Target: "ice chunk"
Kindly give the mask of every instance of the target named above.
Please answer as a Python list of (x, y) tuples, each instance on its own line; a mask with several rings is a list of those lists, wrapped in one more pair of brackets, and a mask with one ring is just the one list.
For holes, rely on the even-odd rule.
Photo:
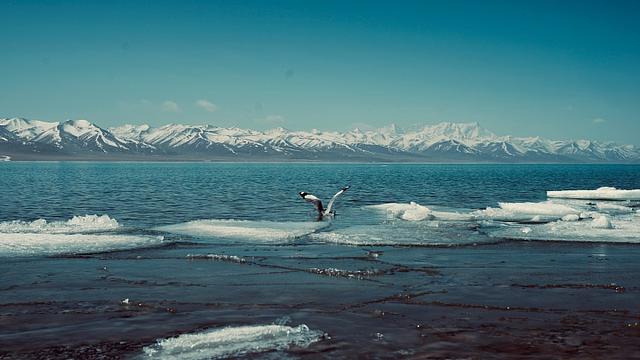
[(183, 235), (202, 237), (210, 237), (249, 241), (254, 240), (264, 242), (274, 242), (289, 241), (312, 233), (331, 224), (328, 222), (282, 222), (262, 221), (209, 219), (207, 220), (198, 220), (182, 223), (157, 227), (156, 230)]
[(399, 218), (404, 220), (413, 221), (428, 220), (433, 219), (432, 211), (428, 208), (411, 201), (409, 204), (399, 203), (388, 203), (368, 206), (366, 207), (371, 209), (386, 212), (389, 218)]
[(40, 219), (32, 221), (25, 221), (19, 220), (0, 222), (0, 233), (38, 233), (61, 234), (86, 233), (108, 231), (118, 229), (119, 225), (117, 221), (107, 215), (97, 216), (99, 215), (85, 215), (83, 216), (75, 216), (71, 219), (67, 221), (55, 221), (49, 222), (44, 219)]
[(597, 202), (596, 207), (599, 211), (603, 212), (612, 213), (632, 213), (633, 209), (629, 207), (621, 205), (609, 203), (607, 202)]
[(468, 221), (473, 220), (473, 216), (467, 213), (440, 211), (433, 210), (427, 207), (413, 202), (407, 203), (388, 203), (376, 205), (365, 206), (365, 208), (387, 213), (387, 218), (392, 219), (396, 218), (409, 221), (435, 220), (452, 221)]
[(484, 210), (479, 210), (472, 213), (480, 220), (489, 220), (511, 222), (547, 222), (556, 220), (571, 214), (579, 214), (580, 210), (564, 204), (559, 204), (548, 201), (546, 202), (537, 202), (507, 203), (503, 202), (499, 203), (500, 208), (488, 208)]
[(429, 208), (413, 202), (408, 204), (398, 203), (390, 203), (368, 206), (366, 208), (382, 211), (386, 212), (390, 220), (395, 218), (412, 221), (429, 220), (458, 221), (470, 221), (487, 220), (504, 221), (527, 222), (547, 222), (556, 220), (568, 214), (579, 214), (580, 210), (572, 206), (546, 201), (547, 202), (499, 203), (500, 208), (488, 208), (471, 212), (436, 211)]
[(151, 236), (92, 234), (54, 234), (32, 233), (0, 233), (0, 256), (41, 256), (61, 254), (67, 254), (90, 253), (110, 251), (152, 246), (159, 244), (163, 241), (163, 237), (159, 236)]
[(592, 222), (591, 223), (591, 227), (601, 229), (612, 229), (613, 227), (611, 222), (609, 218), (605, 215), (599, 215), (595, 217), (594, 217)]
[(228, 327), (220, 329), (215, 329), (197, 333), (180, 335), (176, 337), (160, 340), (156, 344), (142, 348), (145, 356), (150, 358), (191, 360), (224, 358), (237, 357), (266, 351), (285, 350), (293, 346), (300, 347), (306, 347), (322, 339), (324, 335), (322, 331), (310, 330), (305, 324), (294, 327), (282, 325), (258, 325), (254, 326), (248, 326)]
[(553, 198), (557, 198), (603, 200), (640, 200), (640, 189), (628, 190), (623, 190), (612, 187), (601, 187), (595, 190), (573, 190), (551, 191), (547, 191), (547, 197)]
[(563, 216), (561, 220), (564, 221), (576, 221), (580, 220), (580, 216), (573, 214), (570, 214)]
[(560, 217), (569, 214), (576, 214), (580, 211), (566, 205), (547, 202), (541, 202), (535, 203), (531, 202), (515, 203), (509, 203), (501, 202), (499, 204), (500, 208), (514, 213), (527, 214), (539, 215), (556, 216)]
[(320, 232), (309, 235), (310, 239), (326, 243), (333, 243), (354, 246), (447, 246), (466, 245), (494, 241), (486, 236), (477, 232), (475, 224), (431, 221), (427, 222), (409, 222), (396, 220), (388, 223), (373, 225), (357, 225), (325, 232)]

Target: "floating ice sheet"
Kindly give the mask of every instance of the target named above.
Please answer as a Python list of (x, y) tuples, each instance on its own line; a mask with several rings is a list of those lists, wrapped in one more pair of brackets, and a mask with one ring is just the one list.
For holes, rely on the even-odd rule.
[(92, 253), (119, 250), (123, 250), (135, 248), (153, 246), (159, 244), (163, 241), (163, 237), (159, 236), (118, 235), (106, 234), (54, 234), (32, 233), (0, 233), (0, 257), (27, 256), (43, 256), (61, 254), (69, 254)]
[(177, 234), (201, 237), (210, 237), (249, 241), (253, 240), (263, 242), (271, 242), (290, 241), (303, 236), (313, 233), (318, 230), (328, 226), (330, 222), (283, 222), (261, 221), (235, 220), (226, 220), (211, 219), (207, 220), (198, 220), (182, 223), (157, 227), (156, 230)]
[(387, 203), (376, 205), (365, 206), (365, 208), (386, 213), (388, 218), (391, 219), (396, 218), (409, 221), (435, 220), (450, 221), (467, 221), (475, 219), (471, 214), (465, 213), (441, 211), (433, 210), (427, 207), (413, 202), (409, 203)]
[(160, 340), (155, 344), (144, 348), (144, 357), (174, 360), (191, 360), (229, 358), (267, 351), (285, 350), (293, 346), (300, 347), (306, 347), (313, 343), (321, 340), (324, 335), (322, 331), (310, 330), (305, 324), (294, 327), (282, 325), (261, 325), (257, 326), (248, 326), (230, 327), (189, 334), (185, 334), (172, 338)]
[(573, 190), (551, 191), (547, 191), (547, 197), (554, 198), (582, 199), (593, 200), (640, 200), (640, 189), (628, 190), (617, 189), (613, 187), (601, 187), (595, 190)]
[(75, 216), (71, 219), (66, 221), (52, 221), (50, 222), (45, 219), (40, 219), (32, 221), (25, 221), (19, 220), (0, 222), (0, 233), (38, 233), (61, 234), (84, 233), (108, 231), (118, 229), (119, 225), (117, 221), (107, 215), (97, 216), (99, 215), (85, 215), (83, 216)]
[(355, 246), (449, 246), (464, 245), (495, 241), (477, 232), (475, 224), (468, 223), (463, 224), (440, 221), (410, 222), (396, 220), (382, 224), (370, 225), (359, 225), (346, 228), (333, 230), (329, 232), (321, 232), (309, 235), (312, 240), (328, 243), (332, 243)]
[(504, 225), (494, 226), (486, 230), (491, 237), (511, 239), (536, 240), (563, 241), (604, 242), (640, 243), (640, 217), (632, 215), (623, 217), (611, 218), (609, 216), (595, 213), (593, 218), (576, 221), (565, 221), (561, 220), (545, 224), (526, 225)]
[(510, 222), (546, 222), (556, 220), (568, 214), (580, 214), (581, 210), (568, 205), (555, 203), (548, 201), (547, 202), (499, 203), (499, 208), (490, 208), (469, 212), (439, 211), (432, 210), (425, 206), (412, 202), (408, 204), (398, 203), (388, 203), (377, 205), (367, 206), (366, 208), (384, 212), (387, 214), (387, 218), (391, 219), (395, 218), (410, 221), (436, 220), (449, 221), (458, 221), (460, 222), (469, 221), (492, 220)]
[(546, 222), (556, 220), (567, 215), (577, 215), (581, 213), (581, 210), (567, 205), (555, 203), (549, 201), (543, 202), (503, 203), (499, 203), (499, 208), (488, 208), (484, 210), (480, 210), (473, 212), (476, 220), (490, 220), (510, 222)]

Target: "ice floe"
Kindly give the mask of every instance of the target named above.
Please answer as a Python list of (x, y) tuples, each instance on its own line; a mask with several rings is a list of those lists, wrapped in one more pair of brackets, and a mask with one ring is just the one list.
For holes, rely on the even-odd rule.
[(598, 211), (613, 213), (632, 213), (634, 210), (630, 207), (622, 205), (610, 203), (608, 202), (599, 202), (595, 205)]
[[(482, 243), (483, 239), (475, 233), (477, 229), (492, 238), (570, 241), (640, 242), (640, 212), (635, 209), (639, 204), (631, 199), (625, 202), (602, 200), (595, 202), (579, 199), (565, 199), (554, 198), (541, 202), (500, 202), (497, 207), (488, 207), (482, 210), (436, 211), (429, 207), (414, 202), (408, 203), (390, 203), (368, 206), (364, 208), (386, 213), (386, 224), (354, 227), (313, 234), (311, 238), (327, 242), (351, 245), (449, 245), (476, 243)], [(414, 227), (400, 226), (396, 220), (406, 223), (413, 223), (421, 225)], [(446, 232), (433, 230), (446, 225), (450, 227)], [(465, 231), (464, 223), (468, 224)]]
[(329, 232), (320, 232), (309, 235), (310, 239), (319, 242), (355, 246), (451, 246), (475, 244), (490, 241), (496, 241), (476, 232), (474, 223), (453, 223), (444, 221), (410, 222), (396, 220), (375, 225), (359, 225), (333, 230)]
[(582, 199), (591, 200), (640, 200), (640, 189), (628, 190), (617, 189), (614, 187), (601, 187), (595, 190), (573, 190), (551, 191), (547, 191), (547, 197), (552, 198)]
[(638, 216), (627, 216), (610, 218), (609, 216), (601, 214), (593, 214), (593, 218), (588, 218), (577, 221), (565, 221), (561, 220), (544, 224), (531, 225), (527, 226), (515, 225), (500, 225), (492, 224), (486, 231), (490, 237), (511, 239), (534, 240), (565, 241), (600, 242), (640, 243), (640, 220)]
[(108, 233), (121, 227), (118, 222), (107, 215), (86, 215), (82, 216), (76, 216), (66, 221), (49, 221), (42, 219), (31, 221), (19, 220), (0, 222), (0, 256), (42, 256), (64, 254), (91, 253), (118, 250), (122, 250), (157, 245), (163, 241), (163, 236), (124, 235)]
[(235, 357), (268, 351), (279, 351), (286, 350), (294, 346), (304, 348), (324, 338), (324, 332), (309, 329), (305, 324), (294, 327), (283, 325), (255, 325), (253, 326), (242, 326), (214, 329), (196, 333), (180, 335), (176, 337), (160, 340), (155, 344), (143, 348), (144, 357), (161, 359), (184, 360), (213, 359)]
[(135, 248), (153, 246), (162, 243), (164, 237), (158, 236), (120, 235), (110, 234), (54, 234), (32, 233), (0, 233), (0, 257), (27, 256), (41, 256), (65, 254), (93, 253), (118, 250), (123, 250)]
[(436, 220), (449, 221), (471, 221), (488, 220), (522, 222), (546, 222), (556, 220), (566, 215), (573, 214), (580, 214), (582, 210), (568, 205), (555, 203), (548, 201), (547, 202), (499, 203), (499, 208), (495, 208), (489, 207), (485, 209), (468, 212), (440, 211), (436, 211), (422, 205), (412, 202), (408, 204), (398, 203), (389, 203), (367, 206), (365, 208), (386, 212), (388, 220), (395, 218), (410, 221)]
[(75, 216), (71, 219), (66, 221), (48, 221), (45, 219), (39, 219), (32, 221), (25, 221), (19, 220), (0, 222), (0, 233), (37, 233), (60, 234), (87, 233), (116, 230), (120, 226), (116, 220), (106, 215), (85, 215), (83, 216)]
[(407, 203), (386, 203), (382, 204), (365, 206), (365, 208), (385, 213), (389, 219), (396, 218), (409, 221), (435, 220), (452, 221), (464, 221), (473, 220), (473, 216), (465, 213), (442, 211), (433, 210), (427, 207), (413, 202)]
[(547, 222), (559, 219), (567, 215), (577, 215), (581, 213), (581, 210), (567, 205), (554, 203), (549, 201), (536, 203), (532, 202), (512, 203), (508, 203), (502, 202), (498, 204), (500, 208), (493, 208), (489, 207), (483, 210), (479, 210), (472, 213), (477, 220), (489, 220), (511, 222)]
[(227, 220), (209, 219), (207, 220), (198, 220), (182, 223), (157, 227), (155, 230), (167, 232), (182, 235), (186, 235), (200, 237), (210, 237), (236, 240), (251, 241), (270, 242), (291, 241), (297, 238), (316, 232), (316, 231), (329, 225), (329, 222), (283, 222), (261, 221), (237, 220)]

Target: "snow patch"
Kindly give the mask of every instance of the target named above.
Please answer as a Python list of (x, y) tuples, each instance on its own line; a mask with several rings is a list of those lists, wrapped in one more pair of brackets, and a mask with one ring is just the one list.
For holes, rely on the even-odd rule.
[(321, 331), (311, 330), (305, 325), (294, 327), (282, 325), (256, 325), (252, 326), (241, 326), (210, 330), (197, 333), (180, 335), (176, 337), (160, 340), (156, 344), (142, 348), (145, 356), (150, 358), (190, 360), (228, 358), (269, 351), (283, 351), (295, 346), (303, 348), (321, 340), (325, 334)]

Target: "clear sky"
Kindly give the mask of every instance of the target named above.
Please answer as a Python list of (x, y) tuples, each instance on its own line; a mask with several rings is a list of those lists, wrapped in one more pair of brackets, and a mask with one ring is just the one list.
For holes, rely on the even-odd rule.
[(557, 139), (586, 138), (640, 144), (640, 1), (373, 1), (52, 1), (0, 0), (0, 117), (19, 116), (54, 121), (83, 118), (105, 127), (126, 123), (159, 125), (174, 122), (236, 126), (262, 129), (280, 126), (295, 130), (347, 130), (354, 127), (377, 127), (392, 123), (404, 127), (441, 122), (476, 122), (500, 135), (537, 135)]

